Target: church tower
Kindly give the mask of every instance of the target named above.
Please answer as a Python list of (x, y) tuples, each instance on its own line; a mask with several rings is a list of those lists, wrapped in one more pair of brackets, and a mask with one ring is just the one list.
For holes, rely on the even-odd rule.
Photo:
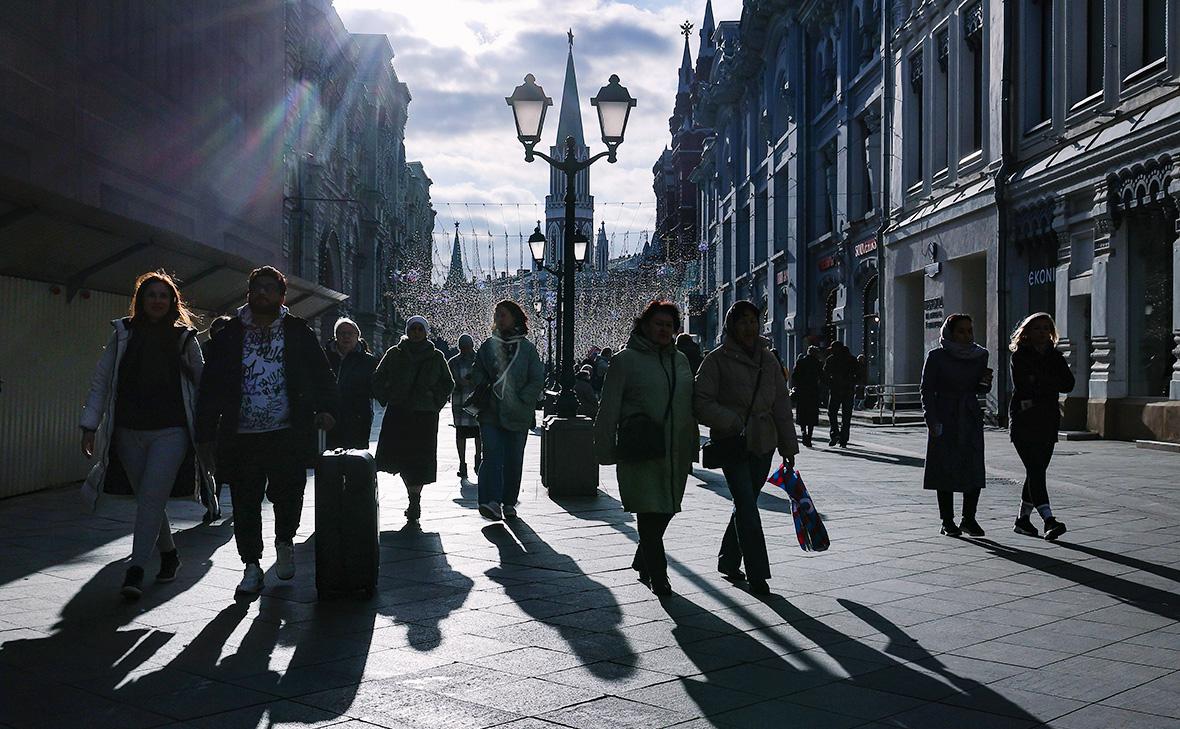
[(451, 260), (449, 270), (445, 282), (445, 287), (450, 289), (457, 288), (463, 285), (465, 281), (459, 235), (459, 223), (455, 221), (455, 232)]
[(592, 260), (592, 267), (594, 271), (604, 272), (608, 270), (610, 254), (609, 244), (605, 228), (605, 223), (601, 223), (593, 249)]
[[(550, 150), (550, 155), (557, 159), (565, 159), (565, 138), (573, 136), (576, 158), (583, 161), (589, 157), (589, 150), (584, 141), (582, 119), (573, 56), (573, 34), (571, 29), (569, 33), (569, 49), (560, 109), (556, 143)], [(546, 224), (545, 233), (547, 241), (546, 264), (552, 267), (560, 266), (563, 258), (565, 219), (565, 174), (550, 166), (550, 191), (546, 198)], [(593, 233), (594, 199), (589, 193), (589, 168), (575, 174), (575, 228), (591, 241)]]

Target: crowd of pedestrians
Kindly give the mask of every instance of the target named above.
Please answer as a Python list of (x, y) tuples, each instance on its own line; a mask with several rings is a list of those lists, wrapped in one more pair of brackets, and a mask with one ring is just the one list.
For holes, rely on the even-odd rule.
[[(264, 586), (262, 501), (274, 505), (275, 576), (284, 581), (295, 576), (294, 537), (300, 525), (307, 474), (324, 447), (368, 450), (376, 399), (385, 407), (375, 454), (376, 469), (401, 476), (408, 494), (407, 520), (420, 520), (422, 489), (437, 480), (439, 413), (451, 402), (461, 481), (469, 482), (467, 443), (472, 440), (479, 514), (494, 521), (516, 518), (526, 444), (545, 383), (546, 371), (529, 335), (528, 315), (515, 301), (502, 300), (493, 307), (490, 333), (477, 348), (473, 336), (463, 334), (449, 359), (424, 316), (409, 317), (404, 335), (377, 360), (352, 319), (340, 318), (326, 347), (319, 346), (310, 324), (287, 309), (285, 275), (270, 266), (249, 273), (245, 303), (233, 315), (215, 318), (203, 345), (177, 282), (160, 270), (138, 278), (128, 316), (116, 320), (94, 374), (81, 419), (83, 452), (96, 461), (82, 488), (92, 508), (102, 494), (134, 495), (137, 504), (132, 551), (121, 592), (130, 600), (142, 595), (146, 565), (159, 552), (158, 583), (173, 580), (181, 564), (165, 507), (171, 497), (200, 498), (207, 522), (221, 518), (220, 497), (225, 484), (233, 495), (235, 543), (245, 569), (237, 592), (255, 594)], [(865, 400), (866, 362), (835, 340), (825, 353), (811, 345), (788, 372), (761, 334), (763, 312), (750, 301), (737, 301), (726, 313), (721, 345), (706, 354), (682, 328), (681, 312), (674, 303), (657, 299), (640, 311), (624, 349), (592, 349), (575, 374), (580, 417), (593, 419), (594, 455), (599, 464), (615, 466), (623, 509), (635, 514), (639, 539), (631, 567), (655, 595), (671, 594), (663, 535), (681, 506), (689, 474), (700, 455), (699, 424), (710, 427), (706, 464), (723, 472), (734, 508), (718, 547), (717, 571), (759, 594), (768, 594), (771, 571), (757, 502), (776, 453), (792, 469), (801, 444), (810, 448), (821, 405), (827, 399), (830, 446), (848, 447), (853, 402)], [(972, 319), (953, 313), (942, 325), (939, 346), (928, 353), (922, 374), (921, 399), (928, 435), (923, 487), (936, 492), (942, 535), (984, 536), (976, 516), (985, 481), (982, 394), (992, 390), (988, 351), (975, 343)], [(1039, 537), (1030, 516), (1039, 514), (1048, 540), (1066, 532), (1051, 510), (1045, 479), (1060, 425), (1059, 395), (1075, 385), (1049, 314), (1035, 313), (1019, 324), (1011, 339), (1010, 437), (1027, 473), (1013, 531)], [(953, 496), (962, 493), (962, 519), (956, 523)]]

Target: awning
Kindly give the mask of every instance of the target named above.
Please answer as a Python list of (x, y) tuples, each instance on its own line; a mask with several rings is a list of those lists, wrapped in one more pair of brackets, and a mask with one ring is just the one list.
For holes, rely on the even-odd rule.
[[(247, 259), (178, 234), (18, 183), (0, 178), (0, 275), (60, 284), (69, 298), (87, 289), (131, 296), (135, 277), (146, 271), (162, 268), (179, 277), (184, 295), (192, 308), (214, 314), (227, 313), (244, 303), (248, 272), (268, 262)], [(298, 316), (312, 319), (349, 298), (345, 294), (288, 274), (287, 306)]]

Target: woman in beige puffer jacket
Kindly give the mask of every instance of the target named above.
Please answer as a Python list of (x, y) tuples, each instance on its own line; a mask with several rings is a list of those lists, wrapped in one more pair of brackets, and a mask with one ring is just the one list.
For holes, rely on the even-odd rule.
[[(746, 452), (722, 467), (735, 507), (722, 541), (718, 561), (718, 571), (734, 579), (748, 579), (751, 591), (760, 594), (768, 594), (769, 562), (757, 504), (757, 499), (770, 471), (772, 457), (775, 450), (793, 467), (798, 448), (788, 389), (779, 364), (760, 335), (761, 312), (752, 302), (741, 300), (732, 305), (726, 315), (724, 343), (704, 359), (696, 378), (694, 411), (699, 422), (710, 427), (710, 438), (719, 439), (745, 432)], [(746, 575), (740, 570), (744, 560)]]

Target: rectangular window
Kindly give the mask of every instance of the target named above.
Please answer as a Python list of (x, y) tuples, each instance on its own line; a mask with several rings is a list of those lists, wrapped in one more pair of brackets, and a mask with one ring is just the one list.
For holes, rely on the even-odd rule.
[[(934, 106), (934, 118), (943, 120), (943, 129), (950, 131), (953, 115), (952, 108), (950, 103), (949, 62), (950, 47), (949, 31), (944, 30), (936, 35), (937, 62), (935, 71), (936, 75), (936, 94), (933, 100)], [(933, 147), (933, 168), (936, 175), (946, 171), (948, 167), (948, 154), (949, 134), (947, 134)]]
[(768, 222), (768, 191), (764, 189), (755, 195), (754, 220), (754, 259), (756, 264), (764, 263), (768, 257), (768, 241), (769, 237)]
[(1166, 52), (1167, 23), (1166, 0), (1143, 0), (1142, 46), (1143, 50), (1143, 66), (1148, 65), (1165, 56)]
[(910, 161), (906, 169), (906, 182), (911, 185), (921, 181), (923, 177), (924, 161), (923, 157), (924, 139), (923, 70), (923, 55), (921, 51), (917, 51), (908, 58), (910, 97), (909, 109), (905, 116), (908, 128), (905, 135), (908, 140), (905, 146), (906, 156)]
[(962, 136), (961, 144), (965, 156), (982, 148), (983, 140), (983, 117), (987, 108), (985, 100), (985, 88), (983, 74), (985, 48), (983, 44), (983, 14), (982, 3), (977, 2), (968, 9), (963, 22), (963, 57), (961, 75), (963, 82), (959, 106), (967, 124), (961, 124)]
[(1087, 0), (1086, 17), (1086, 68), (1085, 97), (1101, 92), (1104, 85), (1105, 59), (1104, 18), (1104, 0)]
[(1053, 43), (1052, 28), (1053, 4), (1052, 0), (1039, 0), (1038, 4), (1039, 8), (1039, 68), (1040, 72), (1039, 93), (1039, 112), (1038, 121), (1050, 119), (1052, 115), (1053, 63)]

